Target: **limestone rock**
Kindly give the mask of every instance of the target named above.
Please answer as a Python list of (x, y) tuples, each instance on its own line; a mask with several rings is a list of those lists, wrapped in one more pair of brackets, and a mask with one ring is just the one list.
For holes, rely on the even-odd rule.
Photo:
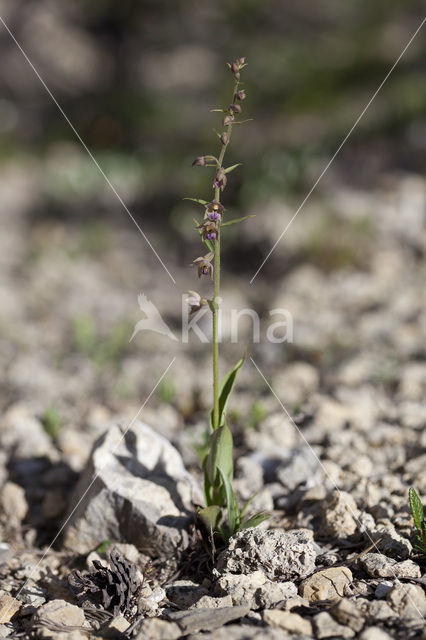
[(228, 548), (219, 555), (217, 568), (221, 573), (249, 574), (261, 569), (269, 579), (290, 580), (308, 575), (314, 571), (316, 554), (313, 543), (305, 532), (301, 531), (263, 530), (256, 528), (252, 528), (240, 532), (231, 538)]
[(320, 640), (328, 638), (352, 638), (355, 636), (355, 632), (349, 627), (338, 624), (331, 616), (328, 612), (324, 611), (313, 617), (313, 625), (316, 637)]
[(420, 585), (406, 584), (402, 584), (398, 581), (396, 581), (394, 586), (388, 593), (386, 598), (391, 607), (399, 614), (408, 606), (413, 606), (422, 607), (426, 599), (425, 593)]
[(154, 553), (172, 556), (186, 547), (188, 543), (187, 527), (193, 518), (192, 500), (195, 489), (192, 477), (185, 469), (180, 454), (166, 439), (141, 422), (136, 422), (126, 431), (115, 425), (109, 429), (95, 444), (87, 467), (76, 489), (74, 502), (78, 504), (65, 531), (64, 546), (78, 553), (86, 553), (96, 547), (104, 540), (132, 543), (137, 547), (147, 549)]
[(249, 605), (251, 609), (267, 608), (276, 606), (279, 602), (288, 600), (297, 596), (297, 587), (291, 582), (274, 582), (268, 579), (262, 571), (258, 570), (248, 575), (240, 574), (226, 574), (220, 577), (216, 584), (215, 588), (218, 593), (231, 595), (233, 605)]
[(11, 525), (19, 526), (27, 514), (28, 506), (25, 496), (25, 490), (15, 483), (8, 481), (3, 486), (0, 492), (0, 520), (9, 526)]
[[(240, 625), (232, 624), (223, 628), (215, 630), (210, 633), (199, 633), (188, 636), (187, 640), (259, 640), (260, 637), (263, 640), (292, 640), (293, 636), (288, 635), (287, 633), (280, 629), (269, 627), (259, 629), (258, 626), (244, 624)], [(299, 636), (297, 640), (310, 640), (305, 636)], [(137, 640), (146, 640), (141, 638)]]
[(301, 596), (307, 599), (311, 602), (322, 600), (335, 600), (344, 597), (345, 593), (345, 588), (352, 580), (352, 572), (346, 567), (333, 567), (331, 568), (322, 570), (317, 572), (302, 582), (299, 588), (299, 592)]
[(309, 620), (303, 618), (298, 614), (276, 609), (272, 610), (265, 610), (263, 613), (263, 620), (267, 625), (284, 630), (290, 633), (298, 635), (303, 634), (310, 636), (312, 633), (312, 626)]
[(334, 491), (326, 498), (319, 529), (321, 535), (325, 537), (338, 538), (349, 536), (355, 533), (358, 527), (357, 520), (359, 515), (359, 511), (354, 500), (351, 495), (343, 491)]
[(359, 563), (362, 568), (372, 577), (397, 578), (420, 578), (421, 574), (419, 566), (411, 560), (406, 560), (402, 562), (397, 562), (395, 559), (387, 557), (382, 554), (374, 553), (368, 553), (360, 558)]
[(177, 640), (183, 636), (180, 628), (176, 623), (157, 618), (150, 618), (142, 621), (137, 635), (134, 640)]
[(52, 600), (39, 608), (33, 616), (32, 620), (33, 626), (37, 628), (40, 637), (46, 638), (50, 638), (53, 630), (63, 627), (65, 633), (68, 627), (82, 627), (85, 623), (85, 617), (82, 609), (63, 600)]
[(377, 626), (372, 626), (362, 632), (363, 633), (359, 636), (359, 640), (392, 640), (392, 636), (391, 636), (381, 628)]
[(332, 606), (330, 610), (331, 615), (341, 624), (351, 628), (352, 629), (357, 632), (361, 631), (364, 625), (364, 620), (360, 608), (356, 605), (356, 601), (350, 599), (345, 597)]
[(184, 635), (201, 631), (208, 631), (217, 629), (230, 622), (244, 617), (251, 609), (247, 606), (233, 606), (214, 609), (196, 609), (188, 611), (179, 611), (168, 614), (168, 619), (178, 624)]
[(21, 603), (16, 599), (11, 596), (6, 592), (2, 592), (0, 595), (0, 624), (4, 624), (9, 622), (21, 606)]

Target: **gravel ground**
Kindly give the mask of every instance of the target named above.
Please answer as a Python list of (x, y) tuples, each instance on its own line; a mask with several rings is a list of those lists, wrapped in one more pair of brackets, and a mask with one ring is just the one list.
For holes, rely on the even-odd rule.
[[(183, 638), (360, 638), (364, 640), (425, 637), (425, 558), (412, 547), (413, 525), (408, 506), (408, 489), (411, 484), (426, 496), (426, 410), (425, 221), (426, 183), (417, 175), (386, 175), (375, 192), (350, 191), (329, 179), (326, 188), (300, 214), (261, 274), (249, 285), (250, 276), (230, 251), (224, 262), (224, 309), (252, 307), (261, 314), (260, 343), (251, 345), (249, 323), (233, 345), (226, 313), (224, 319), (224, 362), (231, 366), (247, 343), (250, 356), (241, 374), (228, 416), (236, 444), (236, 490), (242, 501), (257, 493), (251, 508), (270, 512), (269, 521), (232, 539), (229, 550), (209, 558), (199, 553), (190, 523), (171, 552), (166, 534), (145, 523), (149, 509), (135, 506), (138, 496), (124, 491), (125, 480), (143, 477), (154, 505), (156, 477), (119, 464), (118, 456), (111, 455), (111, 471), (95, 498), (90, 491), (77, 521), (62, 528), (85, 478), (97, 463), (91, 449), (110, 456), (103, 434), (119, 423), (141, 437), (132, 421), (136, 416), (153, 429), (151, 441), (163, 445), (177, 465), (166, 476), (176, 481), (176, 469), (185, 466), (196, 493), (201, 483), (197, 453), (203, 445), (210, 392), (209, 350), (193, 336), (187, 346), (158, 334), (139, 334), (129, 342), (140, 313), (136, 297), (141, 291), (154, 303), (174, 332), (179, 332), (182, 293), (194, 286), (194, 275), (186, 266), (192, 255), (179, 264), (169, 238), (154, 234), (152, 240), (177, 281), (174, 285), (130, 222), (49, 219), (31, 214), (43, 196), (35, 167), (10, 167), (0, 175), (0, 196), (5, 214), (0, 221), (0, 487), (0, 637), (81, 638), (94, 637)], [(240, 228), (241, 248), (272, 245), (295, 209), (276, 200), (253, 208), (263, 212)], [(269, 309), (284, 308), (293, 315), (293, 343), (271, 344), (265, 338), (270, 321)], [(176, 483), (176, 495), (166, 486), (174, 506), (182, 500), (174, 516), (187, 514), (186, 496)], [(152, 460), (135, 451), (125, 454), (148, 470)], [(125, 503), (143, 524), (127, 527)], [(99, 535), (89, 544), (86, 530), (99, 523)], [(105, 598), (107, 582), (116, 590)], [(142, 528), (151, 545), (144, 547)]]

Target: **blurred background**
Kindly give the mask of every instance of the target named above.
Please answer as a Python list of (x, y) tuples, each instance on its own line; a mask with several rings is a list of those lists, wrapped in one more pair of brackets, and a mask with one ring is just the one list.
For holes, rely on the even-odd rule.
[[(173, 276), (172, 281), (5, 28), (0, 23), (0, 358), (0, 404), (3, 428), (19, 425), (33, 434), (36, 422), (75, 471), (81, 470), (94, 437), (113, 416), (133, 417), (176, 354), (177, 358), (141, 415), (172, 438), (203, 420), (210, 400), (210, 349), (192, 336), (189, 346), (171, 342), (166, 336), (142, 333), (129, 343), (134, 325), (141, 317), (136, 295), (144, 291), (174, 330), (179, 331), (182, 293), (193, 288), (208, 296), (211, 284), (198, 281), (188, 264), (202, 252), (192, 219), (202, 212), (184, 196), (210, 199), (210, 170), (190, 167), (195, 156), (217, 152), (218, 115), (209, 110), (228, 104), (233, 80), (225, 62), (246, 55), (244, 115), (254, 120), (235, 130), (227, 161), (244, 165), (231, 174), (223, 199), (230, 217), (254, 213), (257, 217), (229, 229), (224, 240), (223, 273), (224, 308), (253, 306), (263, 318), (261, 343), (253, 346), (242, 330), (240, 345), (224, 344), (224, 365), (233, 363), (246, 344), (291, 412), (313, 413), (327, 395), (332, 411), (347, 406), (371, 420), (383, 397), (403, 403), (409, 420), (424, 420), (411, 406), (424, 397), (426, 326), (424, 315), (425, 180), (426, 136), (425, 31), (421, 31), (253, 283), (251, 278), (421, 22), (425, 5), (419, 0), (321, 0), (317, 2), (277, 0), (180, 1), (78, 0), (71, 2), (1, 0), (1, 16)], [(254, 426), (277, 405), (254, 368), (245, 366), (231, 418), (236, 424)], [(271, 345), (264, 338), (270, 308), (287, 308), (294, 320), (294, 343)], [(40, 440), (26, 443), (33, 451), (44, 451)]]

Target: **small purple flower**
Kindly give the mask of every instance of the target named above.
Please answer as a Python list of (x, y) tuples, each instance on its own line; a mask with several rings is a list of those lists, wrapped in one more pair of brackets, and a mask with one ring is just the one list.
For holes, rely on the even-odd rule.
[(207, 218), (201, 226), (202, 230), (202, 236), (203, 240), (216, 240), (218, 236), (219, 232), (219, 221), (211, 221)]
[(202, 156), (195, 158), (196, 159), (192, 162), (192, 166), (205, 166), (206, 162), (206, 160), (204, 156)]
[(213, 265), (210, 263), (214, 256), (213, 251), (202, 257), (197, 258), (193, 261), (192, 266), (198, 266), (198, 277), (201, 277), (201, 275), (210, 275), (211, 279), (213, 276)]
[(204, 218), (211, 221), (216, 222), (220, 222), (224, 211), (224, 207), (221, 203), (216, 201), (212, 201), (207, 205)]

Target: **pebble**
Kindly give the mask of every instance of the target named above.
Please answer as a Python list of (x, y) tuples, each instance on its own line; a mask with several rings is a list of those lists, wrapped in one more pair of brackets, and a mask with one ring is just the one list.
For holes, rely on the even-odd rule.
[(0, 592), (0, 624), (4, 624), (9, 622), (15, 614), (21, 607), (21, 602), (8, 594), (7, 592)]
[(359, 565), (372, 577), (395, 578), (420, 578), (421, 576), (420, 568), (416, 563), (411, 560), (407, 560), (399, 562), (382, 554), (374, 553), (367, 553), (360, 558)]
[(37, 627), (40, 637), (47, 638), (51, 638), (51, 632), (48, 627), (62, 626), (60, 627), (82, 627), (85, 623), (85, 617), (82, 609), (63, 600), (53, 600), (39, 607), (34, 614), (32, 620), (33, 625)]
[(265, 610), (262, 617), (265, 623), (270, 626), (275, 627), (296, 635), (303, 634), (310, 636), (312, 633), (312, 626), (310, 621), (297, 614), (277, 609), (270, 610)]
[(349, 493), (342, 491), (334, 491), (328, 495), (324, 504), (319, 529), (320, 535), (327, 538), (341, 538), (349, 536), (355, 533), (358, 527), (357, 519), (360, 515), (355, 501)]
[(288, 600), (297, 596), (297, 587), (291, 582), (277, 582), (269, 580), (261, 569), (247, 575), (241, 574), (226, 574), (220, 577), (217, 582), (215, 588), (218, 593), (223, 594), (231, 595), (233, 605), (249, 605), (250, 609), (271, 608), (275, 606), (279, 603)]
[(355, 636), (355, 632), (350, 627), (339, 624), (334, 620), (328, 612), (324, 611), (313, 617), (313, 621), (312, 622), (316, 637), (320, 640), (328, 638), (352, 638)]
[(333, 567), (316, 572), (302, 582), (299, 588), (299, 592), (302, 597), (312, 602), (324, 600), (336, 600), (344, 597), (345, 593), (345, 588), (352, 582), (352, 572), (346, 567)]

